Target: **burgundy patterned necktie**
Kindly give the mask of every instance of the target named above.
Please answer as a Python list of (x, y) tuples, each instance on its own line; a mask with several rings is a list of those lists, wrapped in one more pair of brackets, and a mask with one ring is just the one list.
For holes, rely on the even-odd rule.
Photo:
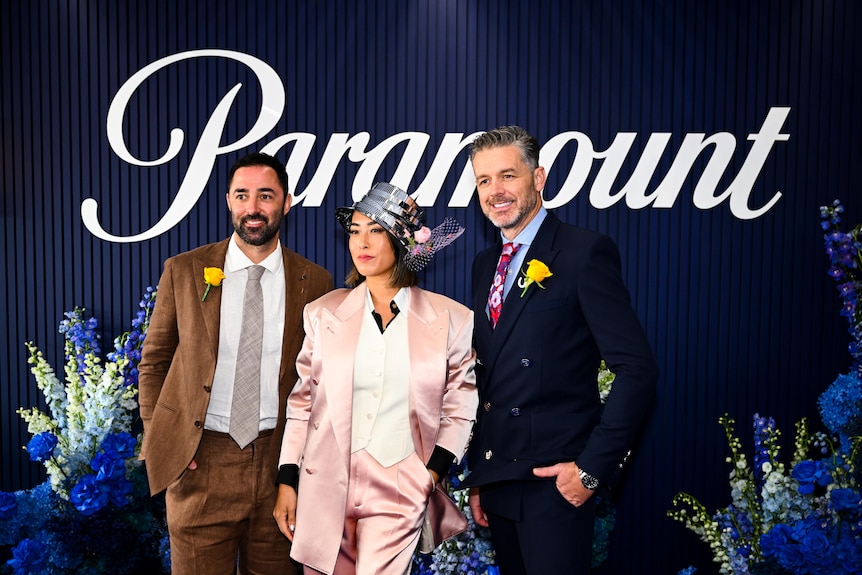
[(510, 242), (504, 244), (497, 267), (493, 283), (489, 295), (488, 305), (489, 309), (489, 317), (492, 330), (496, 327), (498, 321), (501, 313), (505, 281), (509, 266), (512, 259), (521, 245)]

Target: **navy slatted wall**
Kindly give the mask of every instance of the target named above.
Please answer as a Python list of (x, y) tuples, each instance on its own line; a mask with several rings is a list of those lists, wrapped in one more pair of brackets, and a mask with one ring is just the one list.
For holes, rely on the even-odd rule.
[[(725, 203), (706, 211), (693, 207), (692, 196), (710, 155), (699, 158), (671, 208), (628, 209), (624, 200), (606, 209), (593, 208), (589, 193), (602, 162), (596, 161), (582, 190), (556, 211), (564, 220), (608, 233), (618, 241), (633, 299), (661, 363), (660, 397), (621, 491), (608, 573), (671, 573), (694, 562), (709, 570), (702, 544), (663, 514), (677, 490), (688, 490), (711, 507), (728, 502), (723, 436), (716, 420), (729, 410), (746, 439), (752, 413), (774, 414), (789, 441), (794, 421), (804, 415), (818, 420), (814, 401), (847, 364), (845, 327), (823, 253), (817, 207), (839, 197), (848, 205), (848, 223), (862, 220), (860, 190), (862, 46), (853, 39), (862, 22), (853, 0), (736, 2), (671, 0), (594, 2), (492, 0), (316, 1), (151, 0), (147, 2), (12, 0), (0, 6), (0, 156), (3, 273), (0, 283), (0, 490), (30, 487), (42, 477), (20, 448), (29, 438), (14, 409), (42, 401), (27, 368), (24, 341), (33, 340), (60, 371), (63, 341), (55, 330), (63, 312), (79, 305), (89, 308), (103, 325), (103, 347), (128, 326), (144, 287), (157, 282), (163, 260), (174, 253), (226, 237), (230, 226), (223, 198), (225, 172), (240, 153), (258, 149), (284, 134), (309, 133), (317, 137), (309, 160), (295, 184), (300, 194), (313, 180), (327, 143), (334, 135), (369, 133), (369, 149), (397, 133), (424, 132), (430, 139), (410, 185), (411, 192), (423, 182), (446, 133), (468, 134), (505, 123), (519, 123), (545, 141), (562, 132), (583, 132), (597, 153), (608, 149), (619, 133), (638, 133), (611, 191), (618, 192), (629, 180), (652, 133), (672, 134), (648, 190), (658, 186), (687, 134), (732, 134), (737, 147), (717, 194), (737, 175), (770, 108), (792, 108), (781, 131), (791, 137), (775, 144), (755, 182), (749, 207), (760, 207), (779, 190), (783, 195), (775, 206), (757, 219), (739, 220)], [(243, 149), (216, 157), (212, 170), (195, 180), (203, 194), (177, 226), (153, 239), (125, 244), (100, 240), (82, 224), (81, 203), (90, 196), (99, 202), (99, 220), (109, 234), (129, 236), (145, 232), (158, 222), (175, 200), (217, 105), (233, 86), (242, 84), (223, 129), (208, 144), (226, 146), (245, 135), (258, 119), (265, 97), (254, 73), (244, 64), (219, 56), (184, 60), (153, 73), (130, 98), (122, 130), (131, 156), (150, 162), (166, 154), (174, 127), (185, 132), (184, 145), (170, 162), (148, 168), (127, 163), (108, 144), (106, 116), (117, 91), (136, 71), (185, 50), (228, 50), (252, 56), (275, 70), (284, 86), (285, 104), (272, 131)], [(333, 208), (348, 203), (359, 165), (342, 158), (320, 207), (294, 205), (282, 241), (343, 277), (347, 262), (344, 239), (333, 221)], [(460, 153), (428, 213), (433, 223), (449, 213), (467, 225), (467, 233), (424, 274), (424, 286), (468, 302), (471, 257), (495, 238), (476, 205), (447, 207), (467, 157)], [(551, 168), (547, 200), (562, 186), (577, 155), (593, 153), (569, 143)], [(401, 143), (385, 161), (377, 177), (390, 178), (407, 146)], [(285, 161), (296, 149), (288, 143), (276, 152)]]

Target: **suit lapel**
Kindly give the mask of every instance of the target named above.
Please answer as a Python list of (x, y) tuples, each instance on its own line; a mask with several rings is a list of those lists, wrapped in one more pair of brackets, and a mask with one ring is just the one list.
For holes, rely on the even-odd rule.
[(445, 373), (441, 372), (440, 358), (445, 358), (447, 353), (449, 315), (447, 310), (438, 314), (421, 289), (414, 287), (410, 289), (410, 300), (407, 318), (408, 341), (410, 366), (409, 383), (409, 404), (410, 414), (411, 428), (414, 444), (423, 461), (427, 462), (433, 450), (440, 419), (440, 409), (430, 409), (428, 406), (439, 406), (442, 388), (445, 384)]
[[(487, 361), (489, 366), (496, 365), (498, 356), (509, 338), (516, 334), (516, 327), (519, 318), (540, 288), (532, 285), (521, 298), (522, 289), (518, 284), (517, 278), (503, 304), (499, 321), (491, 336), (490, 352)], [(526, 268), (526, 262), (533, 259), (538, 259), (552, 268), (553, 261), (559, 250), (553, 249), (553, 242), (560, 222), (556, 217), (548, 213), (528, 251), (527, 255), (524, 261), (524, 272)], [(523, 277), (522, 270), (511, 269), (509, 273), (517, 273), (519, 278)], [(494, 275), (487, 285), (489, 290)], [(490, 325), (487, 331), (491, 332)]]
[(349, 292), (343, 301), (334, 310), (324, 309), (322, 313), (318, 336), (324, 350), (337, 358), (321, 367), (326, 371), (326, 387), (322, 390), (325, 395), (336, 440), (340, 451), (346, 457), (350, 455), (351, 446), (352, 410), (355, 352), (361, 329), (367, 289), (363, 284)]
[(290, 356), (290, 351), (298, 348), (293, 338), (300, 337), (298, 327), (291, 319), (302, 317), (303, 308), (308, 299), (304, 295), (307, 289), (305, 281), (307, 277), (309, 264), (298, 258), (286, 248), (282, 247), (284, 277), (286, 294), (285, 299), (285, 311), (283, 331), (281, 364), (279, 371), (279, 379), (280, 385), (287, 385), (289, 390), (294, 386), (295, 381), (287, 381), (287, 374), (294, 366), (295, 357)]
[(204, 301), (202, 299), (207, 287), (203, 279), (203, 272), (205, 267), (216, 267), (223, 269), (228, 247), (229, 239), (214, 244), (210, 250), (200, 255), (200, 259), (194, 259), (192, 272), (196, 279), (194, 283), (197, 295), (197, 300), (203, 319), (213, 358), (218, 358), (218, 350), (220, 323), (220, 314), (222, 291), (219, 287), (211, 287)]

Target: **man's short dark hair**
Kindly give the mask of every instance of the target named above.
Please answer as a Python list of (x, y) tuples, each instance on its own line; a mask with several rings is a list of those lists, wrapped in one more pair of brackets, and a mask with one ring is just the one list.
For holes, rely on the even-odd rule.
[(540, 148), (537, 139), (518, 126), (501, 126), (478, 136), (472, 143), (470, 149), (470, 157), (471, 163), (478, 152), (488, 149), (515, 145), (521, 152), (522, 158), (532, 172), (539, 167), (539, 152)]
[(256, 152), (247, 155), (237, 160), (231, 168), (228, 175), (228, 192), (230, 191), (230, 187), (234, 176), (237, 170), (244, 167), (259, 166), (267, 166), (273, 169), (276, 173), (284, 194), (286, 198), (288, 191), (288, 182), (285, 165), (279, 159), (264, 153)]

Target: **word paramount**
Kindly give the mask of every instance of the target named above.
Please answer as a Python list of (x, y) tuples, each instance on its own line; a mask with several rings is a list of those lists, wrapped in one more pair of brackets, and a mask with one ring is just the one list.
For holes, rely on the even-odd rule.
[[(738, 149), (737, 137), (727, 132), (686, 134), (664, 174), (657, 173), (673, 134), (660, 131), (650, 134), (638, 159), (629, 157), (638, 134), (634, 132), (619, 132), (606, 150), (596, 150), (588, 135), (577, 131), (562, 132), (550, 138), (541, 149), (540, 162), (548, 171), (569, 170), (559, 190), (546, 190), (545, 206), (552, 208), (565, 205), (581, 192), (595, 166), (599, 167), (588, 193), (591, 206), (602, 210), (622, 201), (631, 209), (674, 207), (683, 185), (697, 163), (704, 164), (690, 198), (696, 208), (708, 211), (726, 201), (733, 215), (745, 221), (759, 217), (772, 208), (782, 195), (776, 191), (763, 205), (750, 206), (752, 190), (776, 142), (785, 141), (791, 136), (780, 132), (790, 112), (790, 107), (771, 107), (757, 132), (747, 135), (751, 145), (740, 168), (727, 187), (719, 191), (719, 184)], [(162, 166), (176, 159), (184, 144), (184, 132), (178, 128), (171, 130), (168, 150), (156, 160), (143, 160), (132, 155), (124, 139), (123, 126), (131, 98), (154, 73), (182, 61), (203, 58), (229, 59), (246, 65), (256, 77), (261, 93), (261, 110), (253, 126), (241, 138), (223, 144), (225, 125), (243, 84), (237, 84), (217, 103), (193, 149), (190, 161), (170, 207), (150, 229), (136, 235), (120, 236), (107, 233), (99, 221), (97, 200), (88, 197), (80, 206), (83, 223), (91, 233), (104, 240), (123, 243), (136, 242), (158, 237), (178, 224), (195, 206), (212, 174), (217, 157), (260, 143), (279, 122), (285, 107), (285, 88), (277, 72), (264, 62), (247, 54), (223, 50), (199, 50), (175, 54), (151, 63), (132, 75), (117, 91), (107, 114), (107, 137), (112, 150), (126, 163), (142, 167)], [(321, 206), (343, 159), (358, 165), (352, 185), (352, 198), (357, 199), (373, 185), (385, 160), (396, 160), (397, 169), (385, 178), (403, 188), (408, 189), (432, 138), (425, 132), (401, 132), (373, 144), (368, 132), (331, 134), (308, 184), (301, 190), (296, 189), (302, 173), (307, 169), (318, 137), (312, 133), (294, 132), (275, 137), (258, 148), (285, 160), (292, 194), (306, 207)], [(448, 199), (448, 207), (459, 208), (468, 206), (475, 188), (473, 171), (464, 151), (479, 133), (445, 133), (438, 145), (429, 169), (413, 192), (420, 206), (434, 205), (453, 166), (462, 170), (458, 182)], [(576, 145), (571, 164), (556, 163), (563, 151)], [(625, 182), (618, 182), (625, 164), (636, 163)], [(649, 188), (653, 179), (659, 183)]]

